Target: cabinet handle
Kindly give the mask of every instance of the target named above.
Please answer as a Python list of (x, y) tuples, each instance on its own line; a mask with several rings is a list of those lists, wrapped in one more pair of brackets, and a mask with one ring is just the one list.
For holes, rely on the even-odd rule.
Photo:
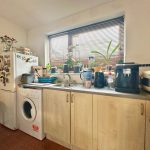
[(71, 103), (73, 103), (73, 100), (74, 96), (75, 95), (71, 94)]
[(144, 113), (144, 105), (145, 104), (141, 103), (141, 114), (143, 117)]
[(67, 94), (66, 99), (67, 104), (69, 101), (69, 94)]

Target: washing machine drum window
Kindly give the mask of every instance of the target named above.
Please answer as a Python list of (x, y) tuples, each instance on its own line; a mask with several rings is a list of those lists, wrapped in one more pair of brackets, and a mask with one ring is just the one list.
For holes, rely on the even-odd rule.
[(24, 119), (28, 120), (29, 121), (34, 121), (36, 117), (36, 113), (37, 114), (35, 105), (30, 99), (26, 98), (25, 98), (23, 102), (22, 108), (22, 112)]

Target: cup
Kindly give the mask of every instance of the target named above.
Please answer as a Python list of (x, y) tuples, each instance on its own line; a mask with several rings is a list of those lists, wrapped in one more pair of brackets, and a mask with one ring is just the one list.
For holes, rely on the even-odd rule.
[(86, 88), (91, 88), (92, 82), (91, 80), (84, 80), (83, 82), (83, 86)]

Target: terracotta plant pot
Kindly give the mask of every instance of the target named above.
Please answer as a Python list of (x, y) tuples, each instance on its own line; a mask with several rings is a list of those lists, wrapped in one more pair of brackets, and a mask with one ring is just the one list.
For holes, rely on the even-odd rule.
[(101, 69), (101, 67), (99, 66), (95, 67), (92, 68), (94, 68), (94, 72), (99, 72)]

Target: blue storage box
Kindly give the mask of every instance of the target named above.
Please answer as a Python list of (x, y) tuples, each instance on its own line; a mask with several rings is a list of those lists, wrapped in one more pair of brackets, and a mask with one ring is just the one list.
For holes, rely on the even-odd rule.
[(56, 82), (57, 77), (38, 77), (38, 82), (41, 83), (54, 83), (55, 80)]

